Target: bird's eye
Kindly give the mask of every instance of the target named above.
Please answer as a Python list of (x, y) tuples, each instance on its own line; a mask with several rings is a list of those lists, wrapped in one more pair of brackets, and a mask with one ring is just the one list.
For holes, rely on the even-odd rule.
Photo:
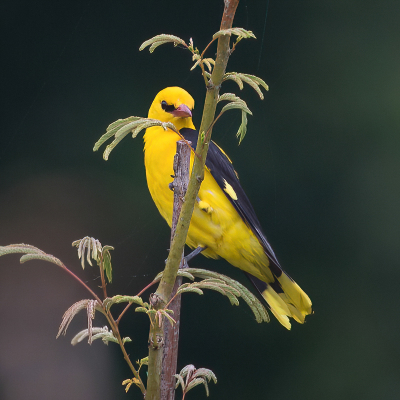
[(167, 112), (171, 112), (175, 110), (175, 108), (173, 104), (172, 105), (168, 105), (168, 104), (164, 99), (161, 103), (161, 106), (163, 110)]

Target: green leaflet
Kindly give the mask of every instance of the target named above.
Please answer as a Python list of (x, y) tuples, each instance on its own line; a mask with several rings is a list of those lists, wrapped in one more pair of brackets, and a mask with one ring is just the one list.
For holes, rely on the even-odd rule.
[[(109, 283), (112, 283), (112, 272), (111, 255), (108, 249), (103, 248), (103, 267), (107, 277)], [(112, 246), (108, 246), (106, 247), (110, 247)]]
[(181, 370), (179, 374), (174, 375), (177, 380), (175, 389), (180, 385), (184, 394), (186, 394), (190, 390), (202, 383), (205, 387), (207, 397), (209, 396), (208, 381), (209, 383), (212, 379), (215, 384), (217, 383), (217, 379), (214, 373), (210, 369), (202, 368), (196, 369), (194, 365), (191, 364), (186, 366)]
[(20, 263), (23, 263), (27, 261), (36, 259), (50, 262), (59, 266), (63, 268), (65, 267), (63, 263), (57, 258), (50, 254), (47, 254), (41, 250), (31, 245), (27, 245), (22, 243), (23, 244), (13, 244), (6, 246), (0, 246), (0, 256), (10, 254), (17, 254), (26, 253), (20, 259)]
[(112, 281), (112, 271), (111, 256), (110, 251), (115, 249), (111, 246), (107, 245), (103, 247), (102, 246), (99, 240), (87, 236), (82, 239), (74, 241), (71, 245), (78, 248), (78, 257), (81, 261), (82, 268), (84, 269), (85, 265), (85, 250), (86, 252), (86, 260), (91, 267), (92, 265), (91, 260), (95, 260), (98, 266), (104, 270), (106, 274), (107, 278), (110, 284)]
[(151, 54), (158, 46), (159, 46), (166, 43), (172, 43), (176, 46), (179, 44), (188, 47), (184, 40), (176, 36), (172, 35), (165, 34), (161, 34), (154, 37), (143, 42), (141, 46), (139, 47), (139, 51), (141, 51), (147, 47), (150, 46), (149, 50)]
[[(252, 293), (243, 285), (227, 276), (212, 271), (196, 268), (186, 268), (183, 270), (179, 270), (177, 274), (191, 279), (195, 278), (202, 279), (200, 282), (186, 283), (182, 284), (178, 289), (178, 293), (193, 292), (203, 294), (203, 289), (209, 289), (214, 290), (228, 297), (232, 305), (238, 305), (239, 301), (238, 298), (241, 297), (248, 305), (252, 311), (258, 323), (265, 322), (269, 322), (269, 316), (266, 309), (256, 296)], [(162, 273), (160, 273), (156, 276), (155, 281), (159, 281), (162, 277)], [(148, 310), (144, 309), (142, 311), (146, 312)], [(138, 311), (139, 306), (135, 311)]]
[(100, 138), (95, 144), (93, 150), (93, 151), (97, 151), (101, 146), (104, 143), (110, 138), (123, 126), (129, 123), (140, 119), (140, 117), (138, 117), (133, 116), (123, 119), (119, 119), (108, 126), (105, 134), (103, 134)]
[(224, 75), (223, 81), (232, 80), (237, 83), (241, 91), (243, 88), (243, 82), (248, 84), (256, 91), (259, 96), (261, 100), (265, 98), (260, 88), (260, 86), (264, 88), (268, 92), (269, 88), (265, 81), (258, 77), (253, 75), (234, 72), (229, 72)]
[(240, 145), (247, 132), (247, 116), (246, 112), (242, 111), (241, 115), (242, 117), (241, 121), (242, 121), (237, 133), (236, 132), (236, 137), (240, 138), (239, 139), (239, 143), (238, 144)]
[(252, 31), (244, 30), (246, 29), (242, 28), (236, 27), (238, 28), (232, 28), (218, 31), (213, 35), (213, 39), (215, 39), (223, 35), (237, 35), (239, 40), (243, 38), (256, 38)]
[(108, 160), (110, 153), (117, 145), (128, 133), (132, 132), (132, 138), (134, 138), (143, 130), (155, 126), (162, 126), (164, 130), (170, 129), (178, 133), (177, 129), (171, 122), (165, 123), (158, 120), (146, 118), (136, 117), (132, 116), (125, 119), (120, 119), (109, 125), (105, 134), (103, 134), (94, 146), (93, 151), (97, 151), (107, 140), (114, 136), (114, 139), (111, 144), (107, 145), (103, 155), (103, 160)]
[(134, 303), (144, 307), (146, 307), (147, 303), (143, 302), (142, 298), (138, 296), (131, 296), (117, 295), (110, 298), (108, 298), (103, 301), (103, 305), (105, 306), (107, 311), (110, 309), (113, 304), (116, 304), (125, 302), (130, 303)]

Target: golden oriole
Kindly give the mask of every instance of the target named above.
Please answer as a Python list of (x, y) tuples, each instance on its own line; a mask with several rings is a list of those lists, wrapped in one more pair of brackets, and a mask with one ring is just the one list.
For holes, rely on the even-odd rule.
[[(190, 225), (186, 242), (190, 248), (204, 247), (204, 256), (215, 258), (222, 257), (234, 266), (244, 270), (267, 303), (271, 311), (282, 325), (289, 329), (291, 328), (289, 317), (303, 324), (306, 316), (312, 312), (312, 303), (307, 295), (281, 267), (261, 228), (252, 206), (241, 186), (236, 172), (229, 158), (215, 143), (211, 141), (206, 162), (205, 176), (200, 188)], [(176, 142), (181, 139), (178, 134), (169, 129), (165, 130), (160, 126), (147, 129), (144, 136), (144, 147), (146, 176), (150, 193), (159, 211), (171, 227), (173, 207), (173, 192), (168, 188), (173, 179), (173, 161), (176, 150)], [(194, 100), (188, 92), (178, 87), (169, 87), (158, 93), (149, 110), (148, 117), (165, 122), (172, 122), (184, 137), (192, 142), (192, 148), (196, 148), (198, 134), (192, 122), (192, 111), (194, 107)], [(192, 151), (191, 162), (192, 167), (194, 155)]]

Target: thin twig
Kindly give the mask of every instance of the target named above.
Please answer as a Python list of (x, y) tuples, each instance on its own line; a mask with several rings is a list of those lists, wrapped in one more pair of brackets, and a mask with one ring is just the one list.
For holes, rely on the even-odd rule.
[(62, 268), (83, 286), (85, 287), (94, 298), (95, 299), (100, 303), (98, 304), (102, 304), (102, 300), (94, 293), (92, 289), (85, 284), (80, 278), (71, 271), (70, 271), (63, 263)]
[(213, 121), (209, 128), (208, 129), (205, 135), (205, 137), (204, 142), (208, 142), (210, 139), (211, 133), (214, 126), (217, 121), (222, 115), (224, 113), (220, 113)]
[(203, 59), (205, 53), (208, 49), (210, 46), (216, 39), (212, 39), (205, 48), (201, 54), (201, 59)]
[(202, 58), (200, 62), (200, 67), (202, 71), (202, 75), (204, 79), (206, 88), (208, 87), (209, 82), (205, 73), (204, 65), (202, 61)]
[(196, 157), (200, 159), (200, 156), (196, 153), (195, 149), (192, 148), (191, 143), (192, 142), (187, 141), (183, 135), (179, 132), (177, 132), (180, 137), (182, 141), (184, 141), (186, 145), (190, 148), (191, 148), (192, 151)]
[(143, 395), (145, 396), (146, 394), (146, 389), (143, 382), (141, 378), (138, 370), (136, 370), (130, 359), (128, 354), (127, 353), (123, 342), (120, 334), (118, 326), (116, 322), (112, 317), (112, 316), (109, 310), (106, 315), (108, 321), (110, 325), (114, 335), (117, 339), (123, 354), (124, 358), (132, 372), (134, 376), (139, 382), (137, 385), (140, 389)]
[[(116, 325), (118, 325), (122, 317), (133, 303), (128, 303), (127, 305), (121, 313), (115, 322), (118, 324)], [(153, 281), (149, 284), (138, 293), (137, 296), (141, 296), (143, 293), (145, 291), (152, 286), (157, 283), (159, 282), (157, 281)]]

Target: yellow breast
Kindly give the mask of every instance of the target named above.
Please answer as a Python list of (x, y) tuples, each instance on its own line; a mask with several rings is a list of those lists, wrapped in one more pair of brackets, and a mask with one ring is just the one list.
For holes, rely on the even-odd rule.
[[(253, 274), (260, 277), (260, 270), (257, 265), (268, 265), (268, 261), (261, 246), (249, 227), (245, 224), (213, 177), (206, 168), (205, 177), (200, 189), (188, 233), (187, 244), (192, 248), (200, 246), (208, 248), (203, 255), (214, 258), (222, 257), (232, 264)], [(169, 185), (173, 180), (173, 161), (176, 150), (176, 142), (181, 138), (174, 132), (169, 130), (165, 131), (160, 126), (147, 129), (145, 136), (145, 161), (147, 181), (150, 193), (159, 211), (167, 223), (171, 226), (173, 207), (173, 192), (169, 189)], [(192, 153), (190, 170), (193, 164), (193, 155)]]

